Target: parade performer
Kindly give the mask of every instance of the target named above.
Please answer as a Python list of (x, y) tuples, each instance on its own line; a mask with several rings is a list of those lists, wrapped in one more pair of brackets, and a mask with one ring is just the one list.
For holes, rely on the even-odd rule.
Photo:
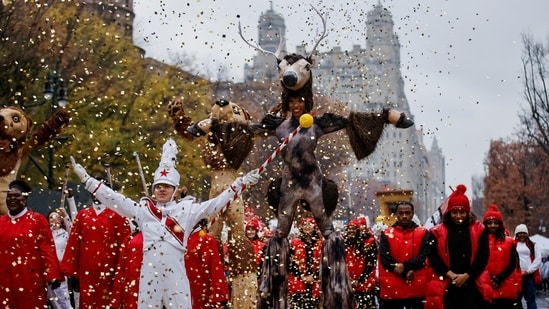
[(215, 238), (207, 232), (208, 223), (204, 218), (197, 227), (192, 231), (188, 241), (188, 249), (185, 255), (185, 262), (187, 274), (190, 282), (192, 305), (193, 309), (216, 308), (225, 308), (229, 300), (229, 290), (224, 270), (224, 265), (219, 252), (219, 247)]
[[(126, 218), (109, 209), (92, 194), (92, 204), (78, 212), (73, 222), (61, 264), (61, 268), (65, 275), (71, 277), (71, 283), (79, 292), (79, 308), (107, 308), (110, 302), (115, 280), (115, 270), (119, 262), (119, 252), (129, 236), (131, 231)], [(100, 181), (106, 187), (111, 185), (106, 182)]]
[(309, 55), (289, 54), (280, 59), (284, 39), (280, 41), (279, 48), (273, 53), (250, 43), (245, 39), (239, 24), (239, 34), (248, 45), (266, 54), (273, 55), (276, 59), (282, 88), (281, 103), (261, 120), (260, 124), (250, 124), (253, 134), (264, 134), (276, 136), (279, 141), (284, 141), (285, 148), (279, 150), (284, 162), (282, 174), (270, 187), (270, 204), (275, 210), (278, 221), (277, 230), (266, 246), (265, 257), (262, 267), (258, 292), (258, 308), (284, 308), (288, 306), (287, 295), (289, 246), (288, 237), (298, 205), (302, 205), (312, 213), (324, 239), (321, 281), (321, 305), (325, 308), (352, 308), (352, 291), (343, 254), (345, 249), (343, 239), (335, 230), (330, 216), (337, 205), (337, 185), (324, 177), (315, 155), (317, 144), (321, 136), (346, 128), (354, 154), (359, 160), (365, 158), (374, 151), (387, 123), (399, 128), (407, 128), (413, 125), (413, 121), (407, 118), (405, 114), (391, 108), (369, 113), (351, 112), (348, 117), (327, 113), (319, 117), (310, 115), (314, 106), (312, 69), (315, 64), (313, 57), (319, 44), (326, 36), (326, 18), (313, 8), (322, 18), (324, 31)]
[(259, 172), (255, 169), (242, 177), (238, 177), (231, 186), (216, 197), (205, 202), (199, 203), (191, 199), (184, 199), (179, 202), (175, 201), (179, 186), (180, 176), (175, 167), (177, 148), (173, 139), (168, 139), (164, 145), (160, 164), (154, 175), (153, 187), (153, 199), (144, 196), (138, 203), (114, 191), (88, 175), (84, 168), (71, 157), (73, 168), (87, 190), (91, 192), (108, 207), (122, 215), (135, 220), (143, 236), (143, 260), (140, 272), (138, 303), (138, 308), (160, 308), (165, 307), (192, 309), (190, 287), (185, 266), (184, 255), (187, 249), (187, 242), (191, 232), (198, 222), (203, 218), (210, 219), (229, 205), (245, 186), (255, 184), (259, 179)]
[(47, 308), (47, 285), (56, 290), (64, 279), (60, 271), (53, 238), (48, 222), (44, 216), (27, 208), (27, 200), (31, 190), (30, 185), (21, 180), (15, 180), (8, 184), (8, 188), (6, 204), (9, 210), (8, 214), (0, 216), (0, 303), (3, 308)]
[[(239, 171), (242, 163), (253, 147), (253, 137), (249, 131), (244, 129), (245, 123), (250, 120), (249, 114), (237, 104), (224, 100), (218, 100), (211, 106), (209, 118), (195, 123), (185, 114), (182, 99), (178, 98), (171, 101), (168, 108), (176, 131), (184, 138), (191, 140), (202, 137), (202, 157), (204, 162), (210, 169), (210, 188), (209, 197), (212, 198), (218, 195), (229, 187)], [(210, 233), (216, 239), (218, 244), (222, 244), (222, 234), (223, 226), (226, 225), (228, 230), (227, 241), (228, 245), (229, 281), (231, 287), (231, 309), (251, 309), (256, 307), (257, 273), (258, 266), (255, 262), (254, 255), (254, 246), (246, 236), (244, 228), (245, 224), (244, 216), (245, 208), (241, 198), (233, 201), (227, 211), (220, 213), (209, 228)], [(221, 246), (219, 251), (223, 252)]]
[(11, 181), (15, 180), (19, 169), (22, 163), (34, 149), (41, 147), (54, 139), (61, 131), (62, 127), (67, 125), (70, 121), (70, 113), (64, 109), (60, 109), (51, 117), (44, 122), (37, 131), (30, 136), (34, 125), (33, 120), (23, 110), (16, 106), (7, 106), (0, 109), (0, 215), (7, 213), (6, 202), (6, 194), (8, 189), (8, 185)]
[(490, 275), (493, 292), (493, 301), (489, 308), (494, 309), (508, 309), (517, 308), (517, 301), (520, 295), (522, 276), (514, 238), (506, 235), (506, 230), (503, 221), (503, 217), (496, 204), (490, 204), (484, 216), (483, 222), (488, 232), (489, 245), (490, 249), (490, 258), (488, 262), (487, 269)]
[(428, 244), (429, 248), (428, 260), (434, 272), (427, 280), (425, 309), (459, 309), (463, 308), (476, 309), (484, 309), (491, 303), (493, 295), (489, 274), (486, 268), (490, 254), (487, 234), (482, 223), (472, 217), (469, 199), (465, 194), (467, 188), (460, 183), (448, 199), (448, 207), (441, 223), (430, 229)]
[(314, 309), (319, 307), (319, 271), (321, 255), (322, 239), (313, 217), (307, 217), (302, 219), (299, 225), (299, 235), (292, 239), (290, 243), (290, 255), (288, 292), (290, 296), (290, 308)]
[(345, 259), (348, 270), (352, 288), (353, 288), (354, 308), (371, 309), (376, 309), (376, 297), (379, 291), (376, 273), (377, 265), (378, 249), (376, 239), (371, 229), (368, 228), (367, 223), (364, 217), (350, 220), (346, 227), (346, 231), (344, 239), (345, 243)]
[(426, 281), (430, 270), (426, 266), (426, 258), (428, 254), (428, 230), (416, 224), (412, 219), (414, 215), (414, 205), (408, 201), (402, 201), (396, 205), (396, 214), (397, 220), (392, 226), (385, 229), (380, 235), (379, 257), (380, 309), (423, 309), (426, 292)]

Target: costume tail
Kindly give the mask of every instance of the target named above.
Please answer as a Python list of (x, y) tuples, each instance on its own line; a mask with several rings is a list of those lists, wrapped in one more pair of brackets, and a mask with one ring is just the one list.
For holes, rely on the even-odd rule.
[(346, 309), (353, 309), (353, 293), (349, 277), (345, 259), (345, 246), (343, 238), (334, 232), (325, 239), (322, 250), (321, 276), (322, 298), (321, 300), (323, 308)]
[(288, 306), (287, 296), (288, 288), (288, 277), (287, 268), (289, 264), (289, 243), (287, 238), (282, 238), (275, 234), (269, 241), (265, 248), (264, 255), (264, 260), (262, 264), (259, 281), (257, 309), (286, 309)]

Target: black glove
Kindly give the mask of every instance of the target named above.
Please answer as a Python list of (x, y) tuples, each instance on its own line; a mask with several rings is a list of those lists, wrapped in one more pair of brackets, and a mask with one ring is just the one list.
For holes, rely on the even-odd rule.
[(52, 290), (55, 290), (60, 287), (61, 283), (61, 281), (56, 279), (54, 280), (53, 281), (49, 283), (49, 285)]
[(266, 114), (262, 120), (261, 119), (261, 123), (265, 129), (269, 130), (273, 130), (277, 128), (284, 120), (284, 118), (276, 116), (272, 114)]

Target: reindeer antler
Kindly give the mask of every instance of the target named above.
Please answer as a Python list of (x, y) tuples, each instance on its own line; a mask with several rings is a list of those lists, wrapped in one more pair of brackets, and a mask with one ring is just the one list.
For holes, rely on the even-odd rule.
[(242, 33), (241, 24), (239, 20), (238, 27), (238, 31), (240, 36), (246, 44), (253, 48), (258, 50), (263, 53), (267, 54), (272, 55), (277, 59), (278, 59), (284, 45), (285, 40), (284, 35), (285, 34), (280, 34), (281, 39), (278, 47), (276, 52), (274, 53), (269, 51), (262, 48), (257, 44), (256, 45), (252, 44), (247, 40), (244, 37)]
[(308, 57), (309, 58), (311, 58), (316, 51), (316, 49), (322, 40), (326, 38), (328, 34), (327, 33), (327, 19), (328, 13), (326, 13), (326, 17), (324, 17), (312, 4), (311, 7), (320, 17), (322, 21), (323, 25), (323, 31), (321, 36), (318, 40), (314, 46), (314, 47)]

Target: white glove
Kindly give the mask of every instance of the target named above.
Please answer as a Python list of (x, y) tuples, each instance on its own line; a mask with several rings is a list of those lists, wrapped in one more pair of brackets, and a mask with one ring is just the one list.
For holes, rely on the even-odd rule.
[(74, 172), (77, 174), (81, 181), (81, 182), (85, 184), (91, 177), (81, 165), (77, 163), (76, 162), (73, 156), (70, 157)]
[(243, 182), (248, 186), (257, 184), (260, 178), (260, 174), (258, 169), (254, 169), (243, 176)]
[(259, 171), (260, 170), (256, 169), (249, 172), (245, 175), (241, 177), (236, 178), (236, 179), (231, 185), (231, 189), (236, 192), (240, 191), (241, 190), (243, 185), (245, 184), (246, 186), (253, 185), (257, 183), (260, 177)]

